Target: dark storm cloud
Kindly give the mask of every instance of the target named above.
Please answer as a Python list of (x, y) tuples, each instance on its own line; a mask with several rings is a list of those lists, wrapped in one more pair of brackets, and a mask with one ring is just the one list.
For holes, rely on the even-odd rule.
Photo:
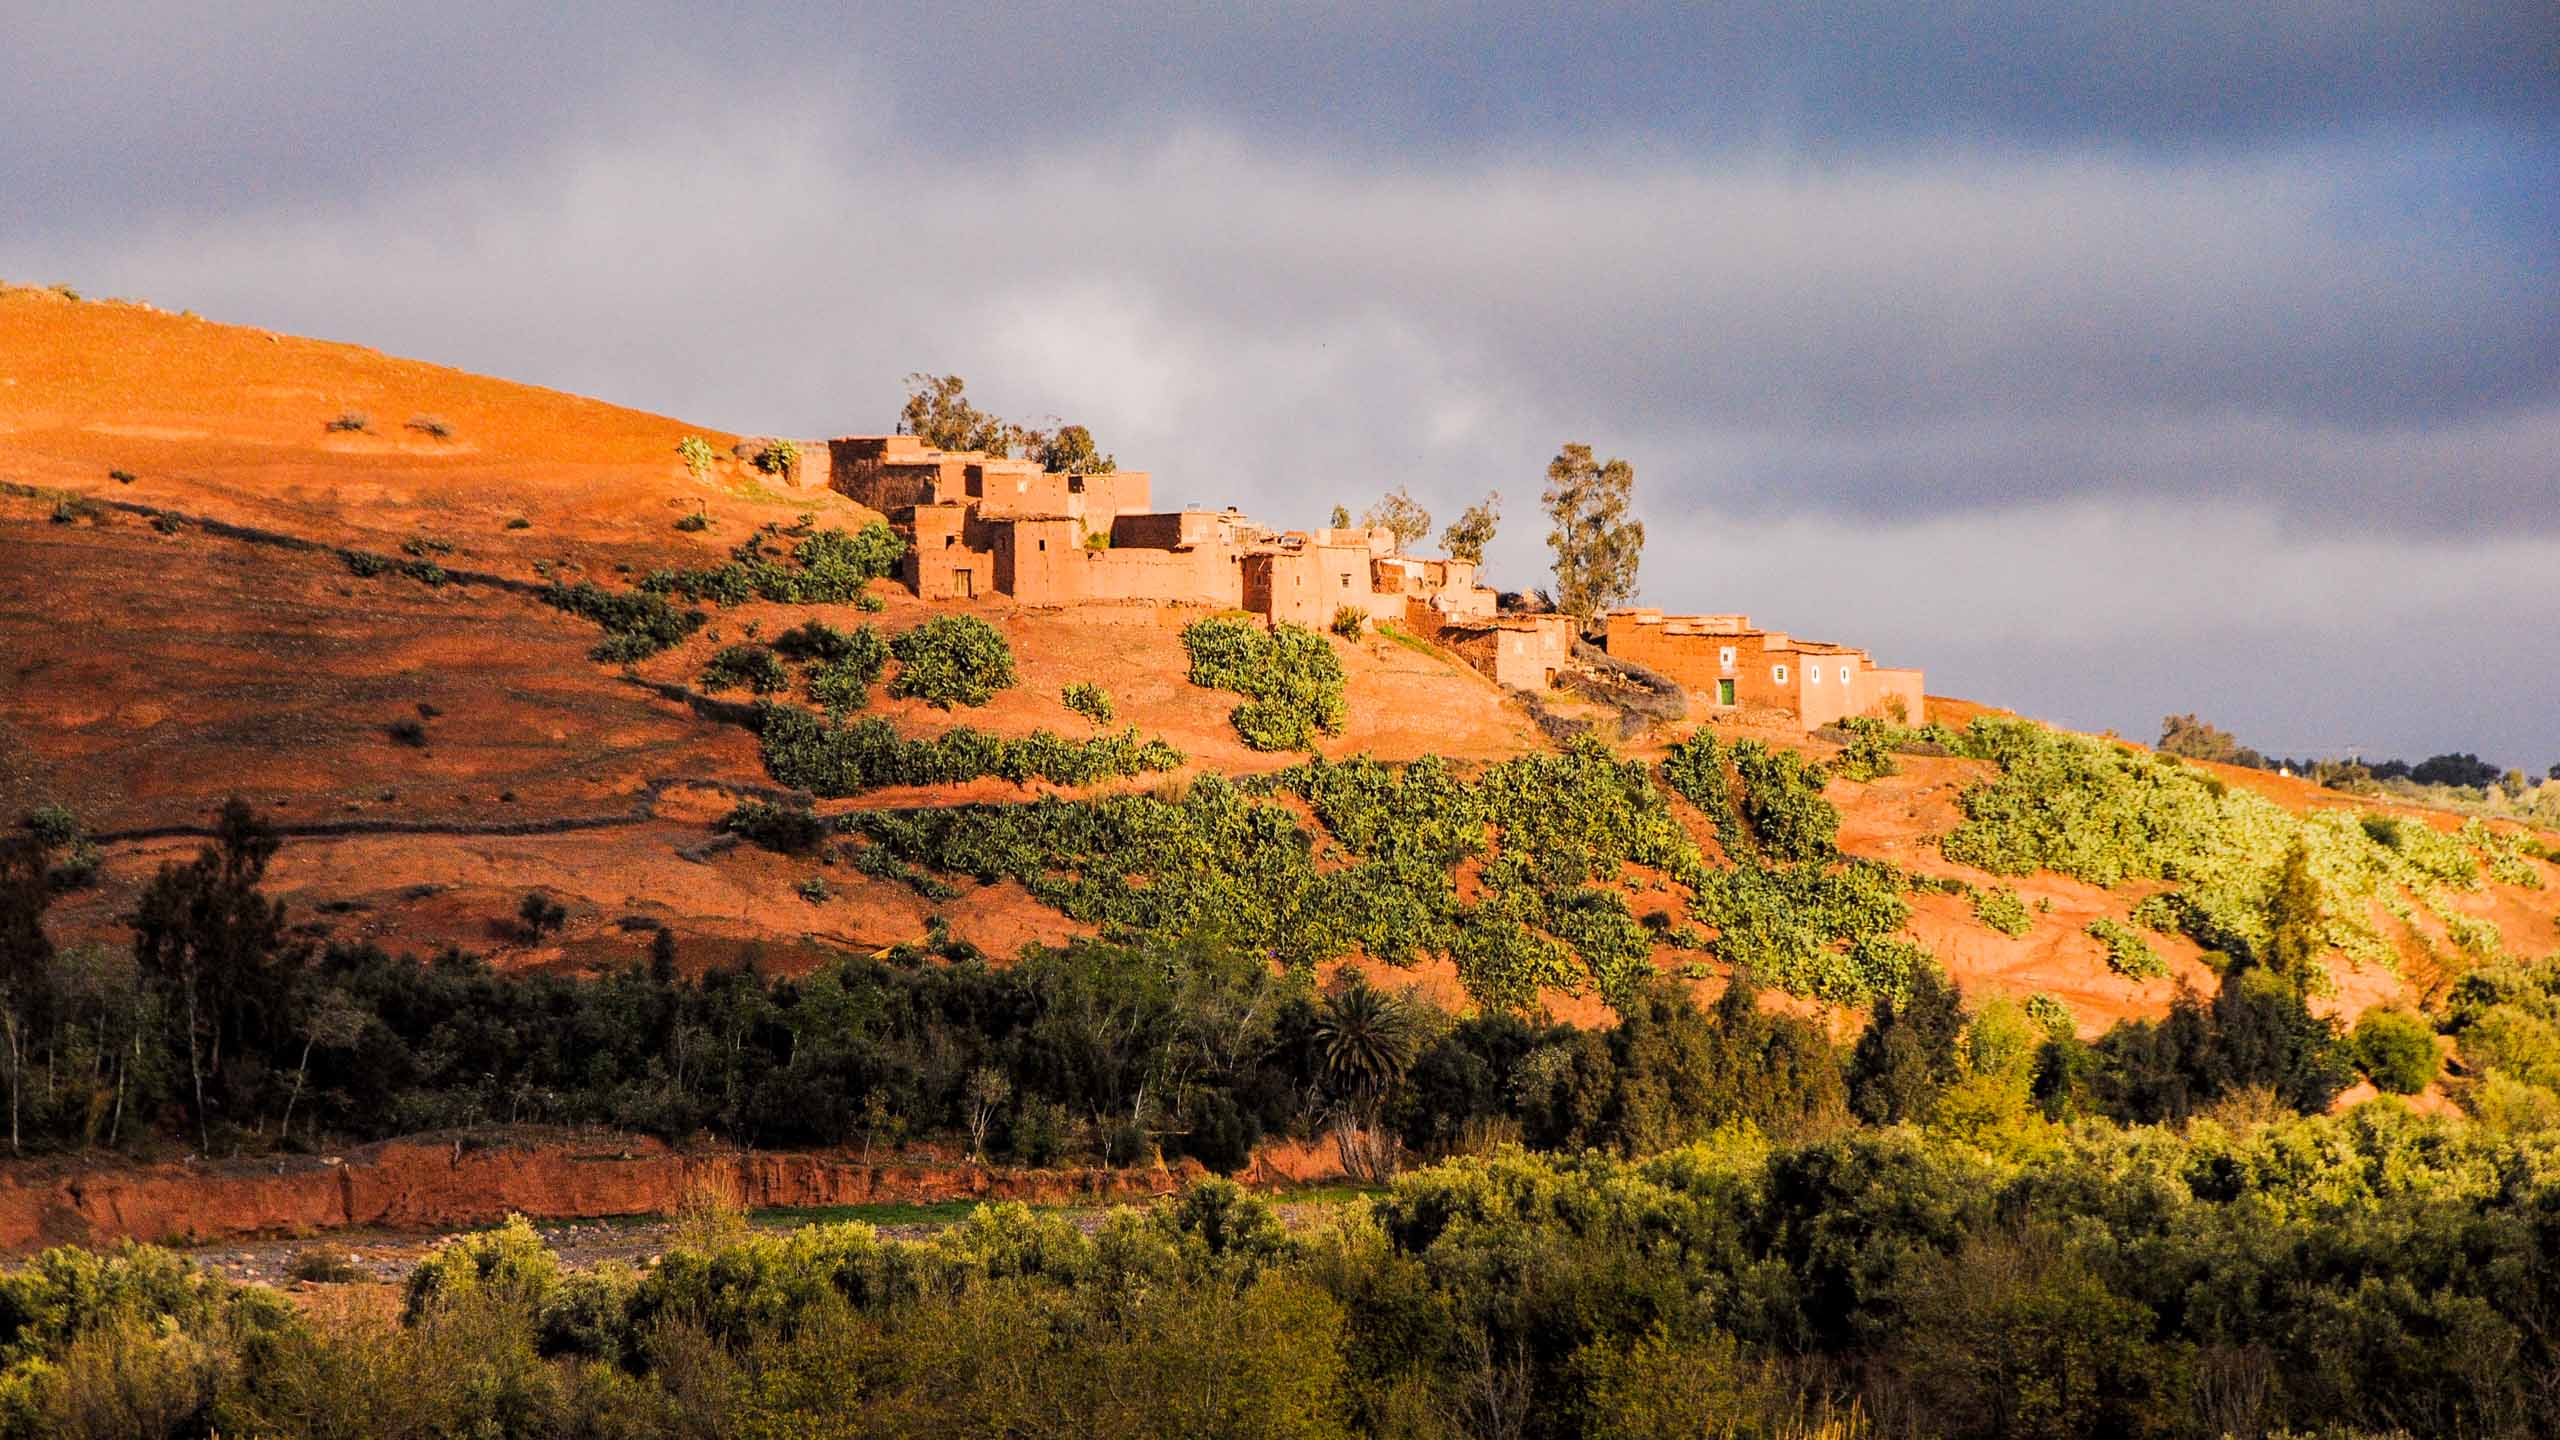
[(240, 0), (218, 7), (139, 0), (15, 0), (6, 26), (12, 81), (0, 97), (0, 192), (59, 217), (218, 209), (246, 200), (337, 194), (424, 169), (490, 163), (566, 128), (613, 123), (632, 105), (708, 91), (831, 99), (852, 111), (898, 114), (909, 145), (951, 156), (1085, 139), (1149, 140), (1175, 116), (1290, 143), (1404, 158), (1614, 141), (1647, 155), (1774, 148), (1816, 157), (1942, 145), (2177, 150), (2379, 130), (2472, 126), (2552, 136), (2560, 14), (2540, 3), (2060, 4), (1913, 5), (1897, 0), (1699, 4), (933, 6), (794, 3), (739, 9), (651, 0), (615, 5), (528, 5), (515, 0), (340, 4)]

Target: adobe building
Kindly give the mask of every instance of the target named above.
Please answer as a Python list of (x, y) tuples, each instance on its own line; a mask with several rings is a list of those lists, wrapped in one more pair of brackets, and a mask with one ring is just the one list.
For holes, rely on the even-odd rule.
[(1876, 666), (1867, 651), (1831, 643), (1797, 639), (1784, 632), (1756, 628), (1741, 614), (1668, 616), (1658, 609), (1619, 609), (1608, 613), (1605, 646), (1611, 656), (1656, 670), (1718, 712), (1778, 712), (1810, 731), (1846, 717), (1875, 716), (1913, 725), (1925, 724), (1922, 671)]
[(1036, 461), (936, 450), (915, 436), (849, 436), (826, 442), (828, 485), (887, 516), (910, 544), (900, 577), (923, 599), (940, 600), (1001, 596), (1036, 606), (1124, 600), (1241, 609), (1273, 621), (1324, 627), (1347, 605), (1372, 621), (1402, 619), (1417, 601), (1437, 616), (1491, 616), (1495, 596), (1477, 585), (1473, 562), (1398, 555), (1393, 533), (1381, 527), (1273, 533), (1234, 510), (1153, 511), (1146, 472), (1118, 471), (1087, 475), (1043, 471)]
[(1550, 687), (1570, 661), (1574, 627), (1571, 616), (1555, 613), (1486, 614), (1443, 617), (1434, 638), (1505, 689), (1542, 691)]

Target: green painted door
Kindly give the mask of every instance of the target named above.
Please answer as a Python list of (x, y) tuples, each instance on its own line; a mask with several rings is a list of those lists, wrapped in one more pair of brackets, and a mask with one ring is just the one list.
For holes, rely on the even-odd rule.
[(1717, 681), (1717, 704), (1728, 707), (1736, 705), (1736, 681), (1731, 678), (1722, 678)]

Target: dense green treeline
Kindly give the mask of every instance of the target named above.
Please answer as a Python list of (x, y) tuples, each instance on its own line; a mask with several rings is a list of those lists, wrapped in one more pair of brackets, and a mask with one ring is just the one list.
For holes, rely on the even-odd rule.
[[(508, 977), (459, 954), (429, 961), (301, 940), (260, 887), (277, 838), (237, 804), (196, 860), (163, 868), (137, 907), (132, 951), (52, 947), (41, 916), (64, 872), (41, 844), (10, 845), (0, 870), (0, 1038), (13, 1140), (23, 1149), (139, 1142), (174, 1113), (203, 1149), (263, 1147), (484, 1123), (587, 1122), (777, 1146), (961, 1136), (985, 1155), (1030, 1164), (1188, 1156), (1231, 1170), (1263, 1136), (1332, 1137), (1355, 1169), (1391, 1173), (1399, 1153), (1430, 1157), (1515, 1138), (1538, 1147), (1645, 1153), (1739, 1122), (1780, 1137), (1814, 1135), (1860, 1118), (2004, 1131), (2082, 1115), (2179, 1120), (2236, 1092), (2263, 1091), (2297, 1110), (2323, 1109), (2366, 1054), (2411, 1057), (2309, 1013), (2300, 984), (2270, 966), (2235, 960), (2217, 991), (2084, 1044), (2057, 1007), (1983, 1006), (1978, 1014), (1925, 962), (1876, 1005), (1864, 1035), (1843, 1053), (1814, 1022), (1764, 1012), (1747, 966), (1710, 1008), (1670, 981), (1636, 983), (1621, 995), (1619, 1025), (1585, 1031), (1497, 1009), (1462, 1017), (1347, 975), (1322, 988), (1249, 935), (1035, 950), (1002, 969), (945, 939), (884, 959), (847, 957), (800, 978), (767, 978), (749, 964), (685, 979), (673, 935), (658, 933), (651, 963), (598, 978)], [(2464, 1064), (2495, 1072), (2502, 1111), (2529, 1123), (2553, 1078), (2554, 969), (2481, 971), (2450, 1020)], [(1374, 859), (1446, 879), (1446, 856), (1363, 835), (1386, 790), (1436, 782), (1430, 770), (1348, 766), (1300, 776), (1303, 793)], [(1557, 892), (1669, 835), (1611, 822), (1617, 847), (1578, 851), (1570, 823), (1539, 851)], [(783, 808), (735, 820), (776, 845), (806, 841)], [(1628, 802), (1638, 775), (1607, 770), (1587, 782)], [(1513, 772), (1522, 805), (1541, 792), (1531, 772)], [(1569, 755), (1540, 762), (1566, 769), (1602, 761)]]
[(0, 1282), (0, 1434), (20, 1435), (1027, 1436), (2265, 1436), (2284, 1433), (2497, 1437), (2549, 1434), (2560, 1405), (2560, 1148), (2378, 1103), (2344, 1116), (2165, 1130), (2082, 1123), (2016, 1155), (1905, 1127), (1776, 1144), (1739, 1129), (1640, 1161), (1500, 1152), (1411, 1173), (1374, 1198), (1290, 1231), (1261, 1203), (1217, 1181), (1085, 1231), (1066, 1217), (992, 1205), (927, 1241), (891, 1241), (856, 1223), (757, 1235), (707, 1214), (652, 1268), (568, 1272), (522, 1224), (458, 1240), (413, 1272), (399, 1323), (305, 1319), (278, 1300), (192, 1274), (162, 1251), (55, 1252)]

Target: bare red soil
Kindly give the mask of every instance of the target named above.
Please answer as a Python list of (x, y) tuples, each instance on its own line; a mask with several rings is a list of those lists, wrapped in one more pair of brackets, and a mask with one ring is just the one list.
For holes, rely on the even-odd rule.
[(527, 1132), (406, 1140), (367, 1146), (342, 1156), (246, 1162), (89, 1166), (22, 1164), (0, 1168), (0, 1253), (19, 1253), (53, 1244), (95, 1244), (122, 1239), (178, 1244), (254, 1236), (316, 1234), (350, 1228), (419, 1232), (496, 1224), (511, 1213), (541, 1219), (670, 1214), (702, 1195), (745, 1209), (914, 1203), (977, 1199), (1052, 1203), (1109, 1203), (1168, 1193), (1202, 1173), (1193, 1161), (1174, 1168), (1044, 1171), (994, 1169), (943, 1158), (865, 1160), (857, 1152), (767, 1152), (671, 1147), (642, 1135)]

